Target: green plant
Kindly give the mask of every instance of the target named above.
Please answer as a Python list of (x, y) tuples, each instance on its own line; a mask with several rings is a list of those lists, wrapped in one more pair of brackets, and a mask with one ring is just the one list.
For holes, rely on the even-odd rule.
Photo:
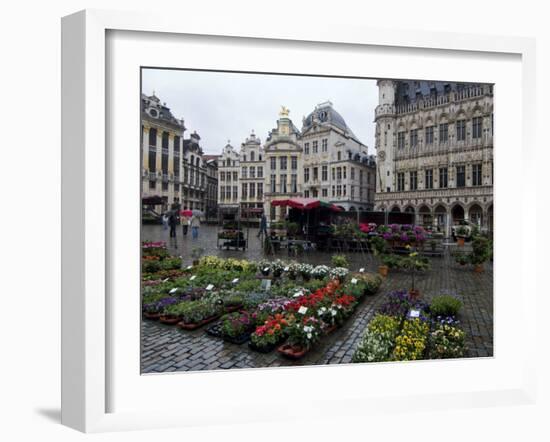
[(478, 235), (473, 238), (472, 243), (472, 252), (470, 256), (470, 260), (472, 264), (482, 264), (488, 260), (491, 256), (490, 241), (488, 238)]
[(227, 314), (221, 317), (221, 327), (222, 335), (234, 338), (242, 335), (250, 331), (252, 325), (250, 315), (246, 312), (234, 312), (236, 313)]
[(446, 324), (438, 324), (430, 334), (429, 339), (429, 357), (433, 359), (454, 358), (458, 358), (463, 357), (465, 350), (465, 335), (464, 331), (457, 327)]
[(349, 268), (349, 263), (345, 255), (332, 255), (331, 260), (333, 266), (336, 267), (340, 267)]
[(377, 314), (369, 323), (362, 339), (352, 358), (352, 362), (380, 362), (390, 360), (396, 337), (399, 333), (401, 324), (399, 319), (391, 316)]
[(410, 273), (411, 277), (411, 289), (415, 291), (415, 276), (417, 272), (426, 270), (430, 267), (428, 259), (419, 255), (417, 251), (412, 251), (405, 257), (401, 257), (401, 266)]
[(380, 236), (373, 236), (369, 241), (371, 249), (372, 249), (375, 256), (384, 255), (387, 251), (387, 242)]
[(304, 349), (309, 349), (318, 341), (321, 334), (320, 321), (312, 316), (303, 318), (301, 321), (296, 321), (289, 326), (287, 330), (288, 338), (288, 343), (293, 346), (300, 347)]
[(198, 247), (194, 247), (191, 251), (191, 256), (193, 259), (194, 260), (199, 260), (200, 258), (203, 254), (205, 250), (202, 248)]
[(455, 234), (456, 236), (464, 238), (468, 236), (468, 229), (464, 226), (460, 226), (456, 229)]
[(470, 254), (462, 253), (457, 253), (453, 255), (456, 262), (461, 265), (465, 265), (470, 263)]
[(413, 319), (409, 319), (405, 321), (401, 333), (396, 338), (395, 343), (395, 347), (393, 351), (392, 359), (397, 361), (421, 359), (424, 355), (428, 339), (429, 327), (428, 323), (420, 319), (417, 318)]
[(387, 255), (382, 255), (381, 258), (382, 263), (391, 269), (396, 269), (401, 268), (401, 258), (395, 255), (391, 254), (385, 254)]
[(434, 317), (441, 316), (456, 316), (462, 307), (462, 302), (458, 299), (450, 295), (438, 295), (433, 298), (430, 307), (430, 312)]

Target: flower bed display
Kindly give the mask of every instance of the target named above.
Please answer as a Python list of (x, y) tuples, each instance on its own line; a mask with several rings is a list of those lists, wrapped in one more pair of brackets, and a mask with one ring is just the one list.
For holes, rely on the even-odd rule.
[[(374, 318), (368, 324), (362, 339), (352, 358), (353, 362), (376, 362), (427, 359), (457, 358), (463, 356), (465, 352), (465, 333), (460, 328), (456, 316), (462, 304), (451, 297), (444, 295), (435, 298), (431, 305), (412, 299), (406, 291), (397, 291), (388, 294), (386, 302), (382, 304)], [(455, 316), (442, 316), (438, 314), (442, 311), (446, 313), (451, 313)]]
[[(163, 270), (145, 275), (142, 282), (142, 309), (144, 318), (161, 319), (166, 323), (176, 324), (181, 330), (194, 330), (209, 324), (207, 333), (235, 344), (248, 342), (251, 349), (262, 352), (278, 351), (282, 356), (295, 359), (302, 357), (327, 335), (343, 325), (352, 314), (363, 297), (376, 292), (382, 280), (379, 276), (366, 273), (350, 273), (346, 267), (334, 267), (278, 260), (254, 262), (230, 258), (226, 259), (204, 255), (193, 265), (162, 278), (169, 270)], [(144, 263), (167, 261), (173, 259), (165, 255), (159, 244), (157, 255), (144, 254)], [(272, 281), (269, 287), (261, 281), (267, 277)]]

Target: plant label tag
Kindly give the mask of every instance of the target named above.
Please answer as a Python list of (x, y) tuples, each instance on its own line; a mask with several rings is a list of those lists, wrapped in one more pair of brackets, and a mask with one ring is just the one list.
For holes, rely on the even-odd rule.
[(235, 284), (239, 281), (239, 278), (236, 278), (232, 280), (232, 283)]
[(265, 291), (269, 291), (271, 286), (271, 280), (269, 279), (262, 279), (261, 288)]
[(179, 289), (176, 288), (174, 288), (169, 291), (170, 294), (174, 293)]
[(162, 280), (163, 283), (168, 281), (170, 279), (168, 278), (164, 278), (166, 279)]
[(358, 280), (355, 278), (354, 277), (351, 281), (352, 284), (357, 284)]
[(213, 284), (209, 284), (206, 288), (206, 290), (211, 290), (215, 287), (214, 286)]
[(188, 270), (192, 269), (192, 265), (190, 265), (185, 268)]
[(269, 267), (265, 267), (263, 270), (264, 272), (268, 272), (269, 271)]
[(418, 318), (420, 315), (420, 311), (416, 310), (411, 310), (409, 314), (411, 318)]
[(308, 309), (307, 307), (303, 306), (301, 306), (298, 311), (298, 313), (303, 314), (301, 315), (305, 315), (307, 313)]
[(288, 266), (284, 268), (284, 271), (287, 272), (289, 271), (289, 267)]
[(194, 275), (190, 277), (190, 281), (193, 281), (196, 277), (196, 275)]
[(366, 270), (364, 268), (360, 268), (359, 271), (361, 273), (362, 273)]

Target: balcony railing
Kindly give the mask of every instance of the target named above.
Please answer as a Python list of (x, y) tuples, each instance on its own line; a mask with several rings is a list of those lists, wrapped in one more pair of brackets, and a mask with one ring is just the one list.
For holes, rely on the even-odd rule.
[(149, 172), (149, 180), (153, 181), (156, 180), (157, 177), (156, 172)]

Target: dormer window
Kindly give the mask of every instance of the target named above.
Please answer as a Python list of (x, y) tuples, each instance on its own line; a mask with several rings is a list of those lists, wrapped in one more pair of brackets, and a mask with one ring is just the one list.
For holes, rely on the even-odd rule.
[(150, 116), (155, 117), (155, 118), (158, 117), (158, 114), (156, 110), (154, 109), (150, 109), (149, 112)]

